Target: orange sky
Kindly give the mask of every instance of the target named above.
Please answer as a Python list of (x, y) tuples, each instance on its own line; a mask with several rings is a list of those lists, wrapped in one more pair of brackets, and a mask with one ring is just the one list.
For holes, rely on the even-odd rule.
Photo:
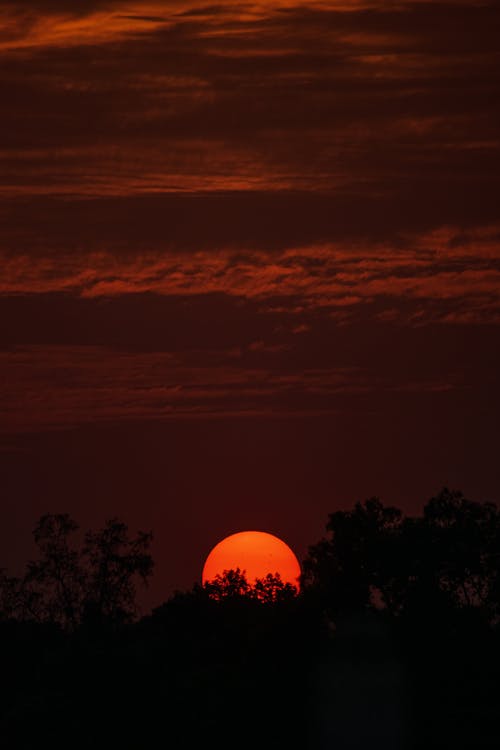
[[(500, 300), (499, 3), (468, 0), (382, 2), (378, 0), (307, 2), (210, 3), (197, 0), (166, 2), (15, 0), (0, 7), (0, 95), (3, 103), (0, 130), (0, 460), (9, 498), (3, 510), (0, 539), (14, 562), (17, 554), (10, 541), (49, 503), (99, 519), (108, 510), (140, 520), (139, 509), (156, 520), (171, 587), (191, 578), (200, 561), (180, 551), (173, 529), (199, 513), (216, 539), (241, 522), (282, 535), (303, 551), (336, 505), (374, 493), (415, 509), (445, 481), (484, 499), (498, 499), (500, 484), (492, 450), (497, 440)], [(76, 475), (94, 497), (89, 503), (71, 483)], [(241, 495), (253, 510), (239, 507)], [(176, 430), (184, 435), (177, 451)], [(199, 546), (205, 544), (200, 521)]]

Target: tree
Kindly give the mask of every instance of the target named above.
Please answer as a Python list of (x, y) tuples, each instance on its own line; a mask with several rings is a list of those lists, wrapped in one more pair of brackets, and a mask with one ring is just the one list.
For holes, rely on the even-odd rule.
[(38, 602), (38, 619), (55, 622), (66, 628), (75, 628), (81, 617), (85, 583), (85, 575), (77, 549), (71, 545), (71, 538), (78, 530), (78, 524), (67, 514), (45, 514), (39, 520), (33, 532), (34, 540), (38, 547), (40, 556), (38, 560), (30, 562), (23, 583), (24, 592)]
[(468, 500), (462, 493), (445, 488), (425, 505), (422, 524), (427, 532), (427, 542), (423, 556), (428, 568), (432, 568), (442, 591), (448, 594), (456, 608), (480, 608), (490, 620), (499, 616), (500, 515), (497, 507), (491, 503), (480, 503)]
[(137, 612), (135, 579), (138, 578), (145, 586), (153, 570), (153, 561), (149, 551), (153, 534), (141, 532), (133, 539), (129, 538), (127, 525), (115, 518), (108, 521), (100, 532), (87, 532), (82, 553), (82, 557), (86, 570), (86, 580), (84, 602), (85, 617), (112, 622), (123, 622), (132, 620)]
[(205, 582), (204, 589), (213, 600), (220, 601), (244, 597), (250, 597), (251, 589), (246, 577), (246, 571), (241, 571), (239, 567), (235, 569), (224, 570), (222, 574), (217, 574), (213, 580)]
[(500, 513), (494, 504), (469, 501), (461, 493), (444, 489), (426, 504), (422, 517), (405, 517), (398, 508), (386, 507), (376, 498), (357, 504), (352, 511), (338, 511), (330, 515), (327, 527), (329, 536), (310, 548), (304, 567), (303, 584), (308, 589), (314, 591), (331, 613), (360, 610), (371, 607), (382, 608), (394, 615), (406, 615), (411, 618), (430, 617), (447, 618), (458, 611), (480, 614), (490, 622), (500, 619)]
[(246, 577), (246, 571), (237, 569), (224, 570), (222, 574), (218, 574), (212, 581), (207, 581), (204, 585), (204, 590), (213, 600), (222, 601), (230, 599), (243, 598), (266, 604), (288, 601), (297, 596), (297, 588), (291, 584), (283, 582), (279, 573), (269, 574), (262, 578), (257, 578), (253, 584), (249, 583)]
[(326, 528), (330, 535), (309, 548), (309, 554), (304, 562), (303, 585), (307, 588), (314, 588), (333, 610), (358, 610), (369, 606), (375, 596), (386, 607), (391, 601), (391, 588), (402, 518), (401, 511), (393, 507), (385, 507), (378, 498), (372, 498), (362, 503), (357, 503), (352, 511), (338, 511), (330, 514)]
[(0, 620), (8, 620), (19, 619), (23, 621), (29, 620), (36, 621), (42, 621), (42, 605), (39, 593), (29, 586), (23, 578), (8, 576), (3, 569), (0, 573)]
[(37, 523), (33, 533), (39, 553), (38, 559), (28, 563), (26, 574), (21, 578), (10, 577), (4, 574), (0, 575), (0, 614), (3, 619), (33, 620), (39, 622), (52, 622), (67, 630), (73, 630), (83, 622), (115, 623), (130, 621), (137, 614), (136, 595), (136, 578), (145, 585), (153, 569), (153, 561), (149, 552), (152, 534), (139, 532), (135, 538), (130, 538), (127, 525), (117, 519), (108, 520), (102, 530), (95, 532), (89, 531), (85, 536), (83, 545), (75, 546), (74, 538), (79, 529), (78, 524), (67, 514), (44, 514)]
[(254, 598), (265, 604), (270, 604), (284, 602), (292, 600), (297, 596), (298, 592), (297, 588), (291, 584), (282, 580), (279, 573), (273, 574), (269, 573), (264, 578), (256, 579), (252, 592)]

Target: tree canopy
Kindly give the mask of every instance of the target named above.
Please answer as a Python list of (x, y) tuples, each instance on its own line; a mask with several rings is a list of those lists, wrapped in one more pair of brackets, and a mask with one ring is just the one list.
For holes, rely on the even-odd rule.
[(384, 506), (377, 497), (358, 504), (351, 511), (336, 511), (330, 515), (327, 525), (327, 536), (311, 547), (304, 563), (303, 586), (316, 592), (334, 614), (344, 610), (354, 611), (370, 607), (385, 609), (392, 615), (414, 615), (446, 609), (474, 611), (492, 623), (500, 616), (499, 607), (500, 514), (497, 507), (490, 503), (480, 503), (468, 500), (461, 493), (445, 488), (425, 505), (421, 517), (405, 517), (398, 508)]
[(19, 578), (10, 577), (3, 573), (0, 579), (0, 607), (4, 618), (56, 623), (65, 629), (73, 630), (83, 623), (124, 623), (132, 620), (137, 613), (136, 594), (136, 581), (146, 584), (153, 571), (153, 560), (149, 550), (153, 534), (141, 532), (131, 538), (126, 524), (117, 519), (109, 519), (102, 529), (96, 532), (88, 530), (79, 546), (75, 540), (80, 527), (68, 514), (45, 514), (38, 521), (33, 532), (39, 555), (37, 559), (28, 563), (25, 575)]

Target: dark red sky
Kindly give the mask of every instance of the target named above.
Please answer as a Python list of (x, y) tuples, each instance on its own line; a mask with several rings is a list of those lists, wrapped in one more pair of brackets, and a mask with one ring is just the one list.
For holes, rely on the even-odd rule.
[(30, 531), (40, 512), (68, 511), (87, 527), (117, 514), (136, 527), (154, 528), (157, 570), (150, 600), (157, 602), (198, 578), (207, 551), (225, 534), (251, 527), (282, 536), (301, 556), (322, 533), (327, 513), (374, 494), (413, 513), (446, 483), (479, 500), (500, 500), (499, 423), (500, 327), (500, 5), (496, 2), (444, 1), (329, 0), (325, 2), (205, 3), (195, 0), (165, 2), (14, 0), (0, 7), (0, 162), (0, 475), (1, 479), (0, 562), (15, 571), (31, 552)]

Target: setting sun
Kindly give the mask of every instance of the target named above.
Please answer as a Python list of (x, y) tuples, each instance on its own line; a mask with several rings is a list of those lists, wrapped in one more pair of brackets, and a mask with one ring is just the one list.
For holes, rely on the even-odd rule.
[(238, 568), (245, 573), (247, 579), (252, 585), (256, 579), (264, 578), (266, 575), (278, 573), (284, 583), (289, 583), (299, 588), (300, 565), (295, 555), (288, 545), (274, 535), (265, 532), (255, 531), (245, 531), (228, 536), (216, 545), (207, 557), (202, 574), (202, 583), (213, 580), (219, 573), (221, 575), (224, 571)]

